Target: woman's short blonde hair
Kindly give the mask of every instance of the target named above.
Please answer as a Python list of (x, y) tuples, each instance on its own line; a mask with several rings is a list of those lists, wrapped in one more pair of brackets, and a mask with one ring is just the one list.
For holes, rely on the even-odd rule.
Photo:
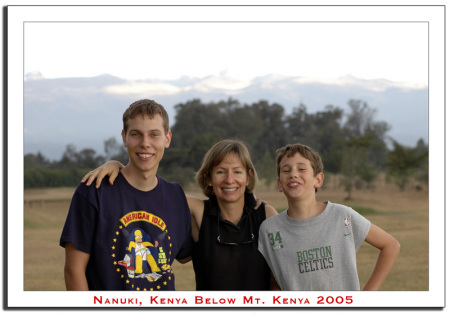
[(233, 139), (227, 139), (219, 142), (212, 146), (203, 158), (201, 167), (196, 174), (196, 180), (206, 197), (211, 197), (213, 194), (213, 188), (209, 184), (211, 180), (212, 169), (223, 161), (229, 154), (233, 153), (238, 156), (246, 170), (249, 181), (245, 192), (252, 193), (258, 181), (257, 173), (252, 162), (248, 148), (242, 141)]

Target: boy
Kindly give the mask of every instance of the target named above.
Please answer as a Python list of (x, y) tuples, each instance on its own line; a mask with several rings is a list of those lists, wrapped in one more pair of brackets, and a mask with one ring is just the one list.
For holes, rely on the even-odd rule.
[(276, 158), (279, 191), (284, 193), (288, 201), (288, 209), (276, 216), (266, 219), (260, 227), (259, 242), (258, 248), (267, 261), (281, 290), (307, 290), (328, 291), (345, 290), (349, 291), (360, 290), (356, 264), (356, 253), (364, 240), (380, 250), (378, 260), (371, 276), (363, 290), (378, 290), (391, 268), (399, 252), (400, 245), (393, 237), (367, 220), (351, 208), (329, 202), (321, 203), (316, 201), (315, 194), (324, 182), (323, 166), (320, 156), (309, 147), (301, 144), (294, 144), (278, 149)]
[(185, 195), (179, 184), (168, 182), (156, 174), (165, 149), (169, 147), (172, 135), (169, 129), (168, 116), (163, 106), (151, 100), (140, 100), (130, 105), (123, 115), (123, 123), (122, 138), (129, 155), (129, 162), (120, 172), (113, 187), (106, 177), (99, 189), (80, 184), (74, 194), (59, 244), (65, 248), (66, 260), (64, 272), (67, 290), (136, 290), (141, 291), (164, 290), (175, 290), (173, 273), (171, 267), (174, 259), (186, 259), (190, 254), (189, 245), (191, 233), (191, 218)]

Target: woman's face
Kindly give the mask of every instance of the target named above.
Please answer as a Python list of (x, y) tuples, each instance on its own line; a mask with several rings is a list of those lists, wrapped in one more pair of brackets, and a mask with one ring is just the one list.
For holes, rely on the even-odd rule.
[(224, 160), (214, 167), (213, 167), (211, 175), (211, 181), (210, 185), (212, 185), (214, 194), (221, 203), (229, 203), (244, 202), (244, 194), (249, 181), (248, 172), (237, 154), (231, 152)]

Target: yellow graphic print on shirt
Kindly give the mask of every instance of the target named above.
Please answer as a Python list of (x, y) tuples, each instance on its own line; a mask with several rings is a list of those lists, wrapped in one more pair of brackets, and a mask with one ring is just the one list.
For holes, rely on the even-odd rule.
[[(173, 274), (169, 260), (167, 259), (166, 252), (172, 253), (170, 249), (164, 249), (164, 247), (172, 248), (171, 238), (168, 232), (166, 225), (162, 219), (153, 214), (143, 211), (136, 211), (125, 214), (120, 220), (119, 229), (113, 239), (112, 256), (114, 259), (117, 257), (124, 259), (112, 262), (119, 267), (116, 270), (127, 285), (131, 285), (133, 289), (146, 291), (159, 290), (163, 288), (167, 285), (167, 281), (173, 278)], [(149, 223), (158, 228), (156, 231), (161, 232), (155, 234), (155, 229), (151, 233), (143, 229), (145, 223)], [(124, 240), (126, 241), (128, 246), (124, 249), (116, 245), (123, 244)], [(163, 247), (162, 241), (166, 239), (170, 242), (165, 242)], [(140, 281), (145, 280), (144, 286)]]

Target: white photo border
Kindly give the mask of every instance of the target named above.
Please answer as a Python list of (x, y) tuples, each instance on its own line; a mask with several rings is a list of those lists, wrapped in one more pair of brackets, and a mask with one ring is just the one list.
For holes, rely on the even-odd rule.
[[(125, 299), (129, 303), (120, 307), (142, 307), (173, 308), (194, 307), (199, 308), (224, 307), (244, 308), (251, 307), (276, 307), (281, 309), (287, 307), (323, 307), (318, 302), (318, 297), (352, 297), (352, 304), (333, 304), (326, 307), (394, 307), (405, 308), (428, 307), (445, 307), (445, 178), (442, 174), (445, 169), (445, 43), (445, 6), (424, 6), (11, 6), (7, 8), (8, 25), (7, 54), (7, 115), (7, 169), (8, 177), (7, 204), (6, 242), (8, 246), (6, 280), (6, 308), (13, 308), (76, 308), (119, 307), (112, 305), (98, 304), (99, 299)], [(241, 292), (158, 292), (155, 296), (166, 301), (175, 300), (175, 304), (152, 303), (152, 294), (141, 292), (101, 292), (23, 291), (23, 261), (16, 258), (14, 245), (23, 244), (23, 210), (16, 205), (23, 205), (23, 156), (23, 128), (24, 26), (28, 22), (51, 21), (57, 22), (72, 21), (86, 22), (95, 21), (99, 22), (148, 21), (150, 16), (152, 21), (268, 21), (300, 21), (305, 22), (350, 21), (363, 23), (367, 21), (388, 22), (426, 22), (429, 26), (429, 134), (430, 155), (429, 224), (429, 291), (329, 292), (279, 292), (259, 292), (255, 293)], [(302, 299), (300, 304), (279, 304), (273, 299), (279, 297), (298, 302)], [(228, 299), (235, 299), (235, 303), (228, 305)], [(310, 302), (305, 305), (305, 298)], [(147, 13), (151, 8), (152, 14)]]

